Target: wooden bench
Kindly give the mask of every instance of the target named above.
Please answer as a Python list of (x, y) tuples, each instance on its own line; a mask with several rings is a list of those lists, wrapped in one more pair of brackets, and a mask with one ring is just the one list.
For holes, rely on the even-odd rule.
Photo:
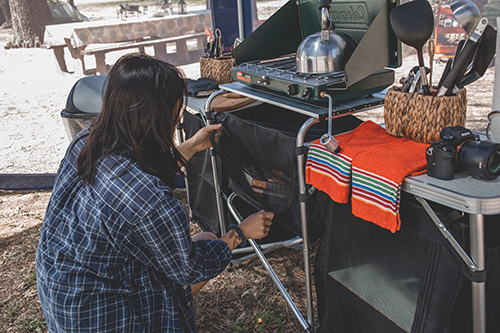
[(46, 49), (52, 49), (60, 69), (64, 72), (69, 72), (67, 67), (65, 58), (64, 49), (68, 45), (59, 44), (61, 45), (57, 45), (45, 46)]
[(145, 40), (121, 43), (115, 43), (102, 46), (97, 45), (91, 48), (85, 48), (81, 50), (72, 49), (76, 55), (71, 54), (75, 58), (80, 58), (85, 73), (85, 66), (83, 60), (83, 56), (87, 55), (88, 56), (94, 55), (96, 63), (96, 71), (100, 74), (108, 74), (108, 66), (106, 65), (105, 58), (107, 53), (117, 51), (136, 48), (141, 53), (145, 53), (145, 47), (153, 47), (154, 49), (155, 56), (163, 60), (168, 61), (169, 59), (167, 52), (167, 44), (174, 43), (176, 44), (176, 59), (179, 64), (191, 63), (191, 57), (187, 45), (188, 40), (197, 39), (197, 50), (203, 50), (205, 46), (207, 36), (204, 32), (186, 35), (182, 35), (165, 38), (153, 38)]

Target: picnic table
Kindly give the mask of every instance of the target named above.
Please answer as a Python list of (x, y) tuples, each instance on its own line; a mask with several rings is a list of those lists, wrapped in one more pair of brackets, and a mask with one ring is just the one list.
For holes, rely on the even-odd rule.
[(209, 9), (187, 14), (170, 15), (159, 17), (144, 16), (136, 17), (130, 17), (125, 20), (117, 19), (45, 26), (44, 44), (48, 49), (52, 49), (62, 71), (68, 72), (64, 56), (64, 48), (68, 48), (72, 57), (81, 60), (83, 69), (85, 71), (84, 55), (95, 55), (97, 71), (101, 74), (106, 74), (105, 55), (109, 52), (132, 48), (138, 48), (140, 52), (144, 53), (144, 47), (151, 46), (155, 47), (155, 55), (167, 61), (166, 43), (176, 43), (177, 60), (187, 64), (190, 60), (190, 53), (187, 48), (186, 41), (190, 39), (198, 40), (196, 50), (203, 50), (206, 39), (205, 27), (212, 28), (212, 21)]

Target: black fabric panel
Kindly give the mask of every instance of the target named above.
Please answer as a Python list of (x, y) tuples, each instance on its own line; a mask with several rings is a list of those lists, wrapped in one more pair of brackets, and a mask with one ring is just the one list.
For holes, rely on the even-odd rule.
[[(231, 113), (239, 118), (266, 128), (273, 129), (292, 138), (296, 138), (301, 126), (309, 117), (305, 115), (294, 112), (268, 104), (263, 104)], [(351, 130), (362, 124), (361, 120), (353, 116), (346, 116), (338, 118), (332, 120), (332, 131), (333, 135)], [(327, 122), (323, 121), (312, 126), (306, 133), (305, 142), (313, 141), (317, 139), (327, 132)]]
[[(224, 170), (229, 176), (229, 187), (252, 206), (276, 213), (275, 221), (281, 223), (296, 235), (301, 235), (300, 209), (298, 198), (298, 180), (295, 151), (297, 135), (301, 126), (309, 117), (266, 104), (262, 104), (244, 110), (226, 114), (218, 113), (216, 120), (223, 123), (223, 134), (218, 144), (212, 139), (212, 143), (224, 166)], [(334, 120), (331, 133), (337, 133), (351, 130), (362, 122), (351, 115)], [(308, 130), (306, 140), (310, 141), (318, 138), (327, 131), (325, 127), (326, 123), (321, 123)], [(311, 240), (317, 239), (319, 234), (316, 222), (313, 215), (308, 210), (308, 217), (309, 235)], [(251, 178), (266, 181), (278, 178), (281, 183), (267, 182), (267, 190), (252, 187)], [(313, 196), (308, 199), (308, 208), (313, 208), (315, 201)], [(278, 170), (283, 176), (278, 176), (273, 170)]]
[[(298, 203), (298, 192), (296, 162), (294, 154), (295, 140), (290, 137), (271, 129), (250, 123), (228, 113), (222, 122), (223, 133), (219, 143), (211, 141), (224, 166), (224, 170), (228, 173), (230, 180), (229, 186), (242, 198), (254, 207), (275, 213), (275, 220), (282, 223), (297, 235), (301, 235), (300, 215), (289, 214)], [(252, 179), (266, 182), (266, 190), (252, 185)], [(278, 181), (269, 181), (272, 179), (278, 179)], [(277, 169), (278, 173), (272, 171)]]
[[(449, 329), (453, 307), (462, 284), (461, 268), (464, 264), (438, 230), (427, 214), (410, 196), (404, 195), (401, 203), (402, 229), (394, 234), (373, 224), (354, 217), (351, 213), (350, 204), (338, 204), (331, 201), (327, 195), (320, 191), (316, 206), (323, 237), (315, 262), (315, 279), (318, 302), (318, 313), (321, 325), (320, 332), (456, 332)], [(378, 276), (395, 284), (401, 283), (407, 289), (414, 289), (415, 299), (411, 314), (406, 313), (406, 327), (396, 315), (391, 316), (390, 312), (405, 308), (405, 299), (401, 297), (401, 306), (397, 303), (378, 306), (376, 299), (370, 303), (358, 290), (350, 290), (350, 284), (339, 284), (338, 272), (358, 270), (364, 266), (375, 265)], [(452, 212), (442, 207), (433, 207), (438, 209), (438, 215), (459, 242), (463, 243), (464, 235), (461, 223), (448, 220), (447, 215)], [(379, 299), (384, 300), (387, 295), (381, 294)], [(376, 294), (376, 287), (368, 293)], [(384, 286), (384, 281), (380, 280), (376, 282)], [(337, 279), (330, 276), (331, 271)]]
[[(485, 221), (484, 225), (485, 231), (485, 243), (486, 269), (487, 273), (486, 280), (486, 333), (500, 333), (500, 318), (498, 315), (500, 312), (500, 215), (494, 216), (485, 216)], [(471, 283), (464, 279), (462, 286), (453, 311), (450, 326), (450, 332), (468, 333), (473, 331), (472, 316), (471, 317), (472, 310)], [(465, 238), (468, 242), (469, 238), (468, 229)], [(469, 245), (467, 241), (467, 249)]]

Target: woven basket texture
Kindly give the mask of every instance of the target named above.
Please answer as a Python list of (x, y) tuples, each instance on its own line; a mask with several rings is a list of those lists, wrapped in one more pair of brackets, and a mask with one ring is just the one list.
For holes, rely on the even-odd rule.
[[(433, 97), (419, 93), (410, 93), (402, 92), (398, 86), (389, 88), (384, 100), (384, 119), (387, 133), (400, 137), (406, 137), (419, 142), (428, 143), (439, 140), (441, 130), (450, 126), (465, 126), (467, 98), (465, 89), (461, 89), (456, 95), (452, 96)], [(436, 87), (432, 87), (431, 93), (435, 91)]]
[(200, 58), (200, 73), (201, 77), (205, 77), (210, 79), (218, 84), (223, 84), (232, 82), (236, 81), (231, 77), (231, 73), (230, 69), (235, 66), (234, 61), (230, 54), (229, 54), (216, 58)]

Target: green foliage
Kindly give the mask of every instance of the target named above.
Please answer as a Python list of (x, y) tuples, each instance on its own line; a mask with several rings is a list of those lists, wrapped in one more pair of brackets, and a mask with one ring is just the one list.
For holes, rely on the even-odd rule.
[(45, 330), (46, 330), (46, 324), (44, 319), (38, 318), (34, 316), (31, 316), (27, 318), (22, 318), (18, 319), (17, 324), (18, 324), (17, 328), (23, 332), (41, 332)]
[(239, 321), (235, 322), (231, 325), (231, 332), (236, 333), (250, 333), (251, 331), (251, 330), (246, 324)]
[(274, 311), (269, 312), (260, 310), (255, 313), (255, 327), (254, 327), (256, 332), (266, 332), (270, 330), (268, 326), (276, 326), (276, 325), (281, 323), (283, 320), (281, 313), (276, 313), (276, 315)]
[(28, 276), (24, 279), (24, 282), (28, 287), (32, 285), (36, 284), (36, 273), (35, 269), (33, 269), (28, 272)]

